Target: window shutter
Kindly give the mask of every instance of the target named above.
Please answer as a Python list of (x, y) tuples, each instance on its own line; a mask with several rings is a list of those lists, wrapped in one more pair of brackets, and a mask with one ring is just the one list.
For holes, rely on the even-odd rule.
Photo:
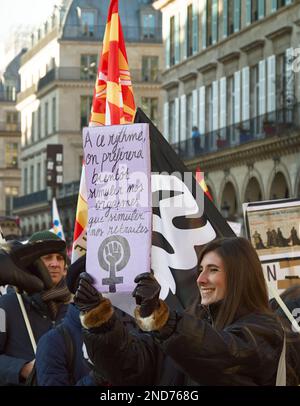
[(249, 67), (245, 67), (242, 71), (242, 99), (242, 121), (246, 121), (249, 120), (250, 116), (250, 97), (249, 78), (250, 72)]
[(219, 102), (218, 81), (214, 81), (213, 83), (212, 81), (212, 88), (213, 96), (212, 94), (213, 100), (213, 130), (217, 130), (219, 127)]
[(173, 135), (169, 134), (169, 104), (170, 103), (166, 102), (164, 104), (164, 112), (163, 110), (164, 115), (163, 119), (164, 127), (164, 136), (169, 142)]
[(200, 134), (205, 134), (205, 86), (201, 86), (199, 90), (199, 130)]
[(285, 71), (286, 77), (286, 82), (285, 107), (291, 111), (287, 111), (287, 120), (288, 122), (292, 122), (292, 110), (294, 105), (295, 89), (295, 75), (293, 70), (294, 52), (294, 48), (290, 48), (286, 50), (286, 68), (285, 66), (286, 73)]
[(226, 124), (227, 110), (227, 105), (226, 100), (227, 102), (226, 93), (226, 77), (222, 77), (220, 80), (220, 128), (222, 128), (226, 127), (227, 123)]
[(240, 71), (236, 71), (234, 75), (234, 123), (238, 123), (241, 121), (240, 112), (240, 84), (241, 78)]
[(174, 37), (175, 44), (175, 64), (178, 64), (180, 61), (180, 23), (179, 14), (178, 14), (174, 16), (175, 34), (174, 32), (175, 38)]
[(198, 128), (198, 93), (196, 88), (192, 93), (192, 126), (197, 126)]
[(263, 60), (259, 62), (259, 115), (264, 115), (266, 112), (266, 86), (265, 79), (266, 73), (265, 64), (265, 60)]
[(180, 98), (180, 141), (186, 140), (186, 95), (182, 95)]
[(271, 112), (276, 110), (276, 65), (276, 58), (274, 54), (267, 59), (267, 69), (268, 91), (267, 108), (267, 112)]
[(175, 99), (175, 127), (174, 142), (177, 143), (179, 142), (179, 99), (177, 96)]
[(165, 64), (166, 68), (169, 68), (170, 66), (170, 18), (168, 15), (164, 15), (164, 25), (163, 23), (164, 29), (165, 48)]

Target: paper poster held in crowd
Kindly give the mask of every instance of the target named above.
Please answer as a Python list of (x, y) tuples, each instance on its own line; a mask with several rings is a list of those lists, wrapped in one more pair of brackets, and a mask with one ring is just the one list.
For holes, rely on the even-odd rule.
[(279, 200), (245, 203), (243, 206), (247, 236), (256, 250), (262, 264), (266, 282), (281, 293), (286, 289), (295, 285), (300, 285), (300, 203), (299, 199), (283, 199)]
[(139, 124), (120, 125), (83, 128), (83, 142), (86, 176), (88, 211), (87, 242), (87, 270), (95, 279), (95, 285), (98, 290), (104, 293), (132, 292), (135, 286), (134, 279), (136, 275), (150, 270), (151, 228), (152, 212), (151, 201), (150, 166), (149, 125)]

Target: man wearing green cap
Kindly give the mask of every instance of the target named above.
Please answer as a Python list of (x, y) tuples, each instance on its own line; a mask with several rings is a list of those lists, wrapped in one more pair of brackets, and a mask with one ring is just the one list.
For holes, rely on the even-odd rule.
[(41, 257), (26, 266), (26, 271), (38, 278), (42, 281), (43, 290), (36, 293), (24, 293), (21, 295), (26, 313), (25, 318), (16, 294), (12, 293), (0, 297), (0, 310), (4, 320), (0, 329), (0, 385), (23, 385), (33, 370), (35, 359), (35, 354), (34, 345), (30, 337), (30, 328), (26, 327), (25, 319), (27, 316), (36, 344), (40, 338), (44, 334), (57, 324), (64, 316), (67, 310), (67, 306), (71, 299), (71, 294), (68, 289), (65, 281), (66, 269), (66, 245), (57, 235), (49, 231), (42, 231), (33, 234), (29, 239), (28, 243), (39, 247), (41, 243), (51, 246), (56, 239), (60, 241), (59, 250), (40, 251)]
[[(52, 281), (53, 285), (56, 286), (61, 282), (66, 275), (66, 259), (67, 257), (66, 252), (66, 248), (62, 251), (45, 255), (40, 258), (46, 267), (48, 271)], [(57, 240), (61, 240), (55, 233), (48, 231), (41, 231), (35, 233), (29, 238), (29, 242), (34, 241)]]

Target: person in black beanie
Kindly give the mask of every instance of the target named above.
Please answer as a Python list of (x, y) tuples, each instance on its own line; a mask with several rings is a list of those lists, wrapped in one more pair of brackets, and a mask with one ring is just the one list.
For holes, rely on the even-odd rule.
[[(0, 297), (0, 310), (5, 322), (1, 324), (0, 339), (0, 385), (24, 385), (33, 370), (35, 359), (35, 345), (43, 334), (49, 330), (64, 317), (71, 295), (65, 283), (66, 265), (66, 244), (54, 234), (46, 230), (32, 235), (28, 242), (29, 245), (36, 245), (38, 257), (23, 266), (31, 276), (37, 278), (42, 282), (41, 291), (31, 293), (29, 288), (19, 296), (15, 293), (10, 293)], [(30, 331), (24, 322), (27, 316), (34, 337), (35, 343), (30, 339)], [(52, 248), (46, 251), (38, 249), (44, 244)], [(23, 304), (26, 312), (22, 312), (20, 300)], [(57, 241), (59, 248), (52, 249)], [(18, 267), (22, 269), (22, 264)]]

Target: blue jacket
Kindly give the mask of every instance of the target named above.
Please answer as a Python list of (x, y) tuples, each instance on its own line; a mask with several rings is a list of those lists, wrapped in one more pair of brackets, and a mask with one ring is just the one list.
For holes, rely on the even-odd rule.
[[(20, 385), (19, 375), (22, 368), (26, 363), (34, 359), (35, 357), (22, 313), (15, 293), (8, 293), (0, 297), (0, 385)], [(41, 336), (54, 326), (56, 322), (60, 321), (66, 313), (67, 305), (61, 305), (57, 317), (55, 321), (52, 321), (48, 311), (47, 305), (43, 302), (39, 294), (35, 294), (31, 296), (22, 295), (23, 300), (35, 339), (37, 344)]]
[[(68, 386), (72, 385), (69, 370), (68, 372), (66, 361), (67, 353), (64, 338), (60, 332), (56, 329), (52, 329), (40, 339), (37, 349), (36, 360), (37, 381), (39, 386)], [(63, 323), (67, 328), (73, 341), (74, 353), (74, 364), (73, 378), (76, 385), (94, 386), (94, 379), (89, 375), (90, 369), (86, 360), (84, 359), (82, 347), (83, 347), (82, 328), (79, 317), (79, 311), (74, 304), (70, 304), (66, 315), (63, 321)]]

